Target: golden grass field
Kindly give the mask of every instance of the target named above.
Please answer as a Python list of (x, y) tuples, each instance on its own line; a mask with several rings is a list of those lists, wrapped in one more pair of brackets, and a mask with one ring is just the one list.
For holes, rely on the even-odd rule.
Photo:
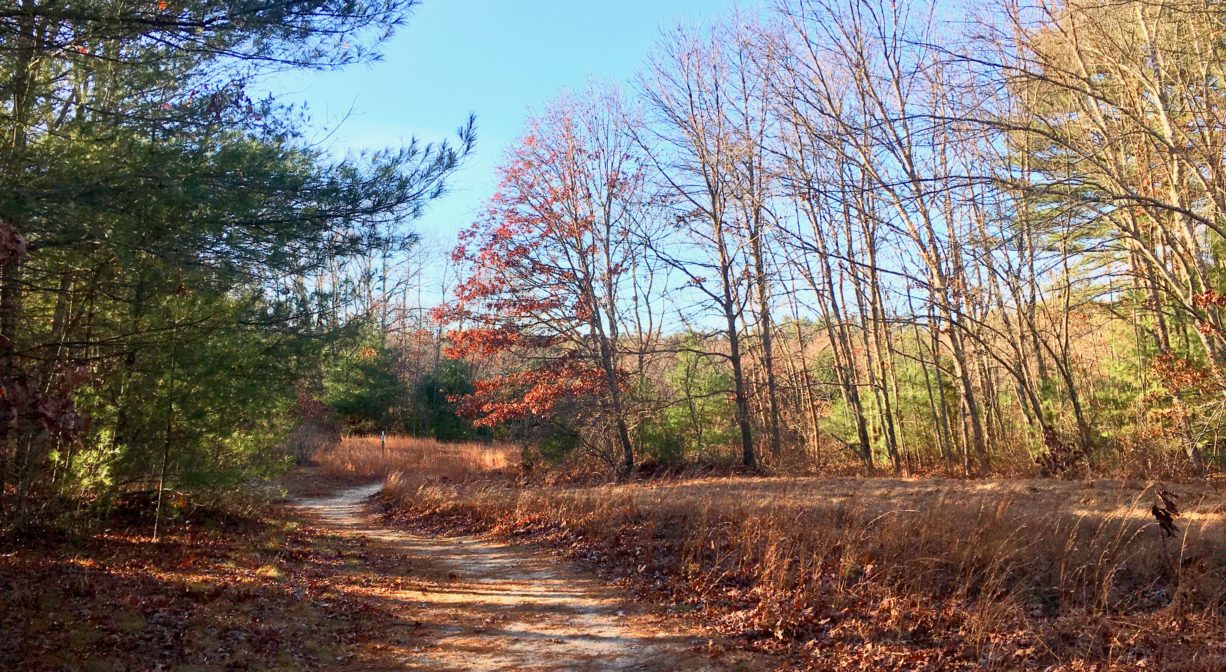
[(448, 477), (459, 478), (473, 473), (507, 468), (515, 462), (517, 450), (511, 446), (476, 443), (441, 443), (430, 439), (393, 435), (382, 440), (377, 436), (344, 438), (338, 445), (316, 455), (315, 461), (326, 476), (355, 481), (367, 481), (397, 472), (408, 474), (429, 474), (434, 478)]
[(401, 520), (530, 539), (603, 567), (685, 612), (697, 614), (711, 629), (744, 637), (749, 646), (783, 649), (817, 669), (866, 665), (871, 669), (1154, 669), (1226, 670), (1226, 498), (1220, 488), (1203, 482), (1163, 484), (1180, 495), (1179, 534), (1170, 538), (1160, 531), (1149, 511), (1157, 484), (1117, 481), (898, 478), (734, 477), (663, 480), (581, 487), (530, 485), (515, 477), (514, 450), (504, 446), (442, 445), (420, 440), (390, 440), (387, 464), (376, 460), (377, 440), (349, 440), (323, 461), (354, 474), (385, 475), (384, 500)]

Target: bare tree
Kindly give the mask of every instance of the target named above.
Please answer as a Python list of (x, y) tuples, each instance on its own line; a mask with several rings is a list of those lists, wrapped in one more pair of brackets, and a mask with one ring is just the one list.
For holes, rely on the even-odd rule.
[[(657, 169), (676, 214), (677, 229), (688, 237), (696, 257), (684, 258), (656, 244), (652, 250), (686, 278), (686, 285), (710, 301), (719, 311), (728, 348), (726, 358), (731, 366), (743, 464), (753, 467), (757, 460), (752, 435), (750, 402), (742, 345), (745, 305), (749, 288), (745, 279), (754, 275), (751, 247), (762, 244), (760, 232), (748, 231), (735, 221), (739, 213), (752, 225), (762, 226), (762, 196), (743, 193), (742, 186), (760, 186), (759, 160), (745, 154), (745, 128), (753, 129), (752, 119), (739, 124), (728, 112), (738, 99), (737, 75), (724, 51), (723, 35), (679, 29), (660, 47), (640, 85), (654, 123), (639, 139)], [(741, 104), (753, 96), (741, 87)], [(766, 288), (759, 283), (759, 300), (765, 298)], [(769, 323), (769, 311), (765, 311), (763, 324)]]

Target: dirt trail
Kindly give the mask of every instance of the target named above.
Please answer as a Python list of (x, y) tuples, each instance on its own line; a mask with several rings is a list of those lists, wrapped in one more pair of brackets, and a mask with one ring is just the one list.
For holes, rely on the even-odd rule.
[(406, 559), (403, 579), (389, 596), (395, 610), (404, 616), (398, 625), (408, 630), (400, 661), (405, 670), (528, 671), (570, 670), (579, 672), (692, 670), (700, 671), (766, 669), (750, 663), (727, 660), (715, 662), (692, 651), (699, 642), (692, 633), (660, 631), (646, 616), (627, 606), (611, 588), (557, 560), (517, 547), (475, 537), (425, 537), (381, 526), (365, 513), (364, 501), (380, 488), (376, 485), (349, 489), (325, 498), (297, 500), (302, 510), (340, 534), (369, 536), (377, 552), (402, 554)]

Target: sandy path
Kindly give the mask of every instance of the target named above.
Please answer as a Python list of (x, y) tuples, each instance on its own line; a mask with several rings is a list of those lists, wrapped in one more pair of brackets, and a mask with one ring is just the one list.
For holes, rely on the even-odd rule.
[(611, 588), (555, 558), (548, 558), (517, 547), (475, 537), (428, 538), (381, 526), (364, 513), (364, 500), (380, 488), (376, 485), (349, 489), (326, 498), (297, 500), (302, 510), (339, 534), (369, 536), (378, 552), (402, 554), (410, 560), (389, 597), (412, 637), (398, 654), (403, 670), (525, 671), (570, 670), (579, 672), (692, 670), (697, 671), (767, 669), (745, 661), (717, 663), (692, 651), (699, 642), (692, 633), (659, 631), (646, 616), (627, 606)]

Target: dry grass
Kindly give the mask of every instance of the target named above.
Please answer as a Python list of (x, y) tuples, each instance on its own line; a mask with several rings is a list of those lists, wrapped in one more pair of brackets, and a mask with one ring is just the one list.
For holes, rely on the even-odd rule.
[(1178, 537), (1165, 539), (1149, 517), (1152, 485), (1111, 481), (1084, 483), (1009, 480), (725, 478), (589, 488), (511, 487), (505, 479), (457, 479), (453, 473), (435, 474), (427, 467), (387, 478), (385, 492), (391, 506), (407, 519), (533, 538), (605, 567), (672, 601), (677, 609), (698, 613), (714, 628), (747, 636), (759, 646), (788, 649), (813, 668), (932, 669), (1226, 669), (1226, 644), (1221, 636), (1226, 610), (1226, 498), (1211, 486), (1177, 485), (1185, 510)]
[(504, 444), (462, 443), (443, 443), (430, 439), (402, 436), (388, 436), (383, 444), (378, 436), (366, 437), (352, 436), (342, 438), (339, 443), (315, 454), (313, 459), (324, 476), (353, 482), (378, 480), (397, 472), (412, 474), (430, 474), (432, 478), (462, 479), (468, 476), (508, 469), (517, 463), (518, 448)]

